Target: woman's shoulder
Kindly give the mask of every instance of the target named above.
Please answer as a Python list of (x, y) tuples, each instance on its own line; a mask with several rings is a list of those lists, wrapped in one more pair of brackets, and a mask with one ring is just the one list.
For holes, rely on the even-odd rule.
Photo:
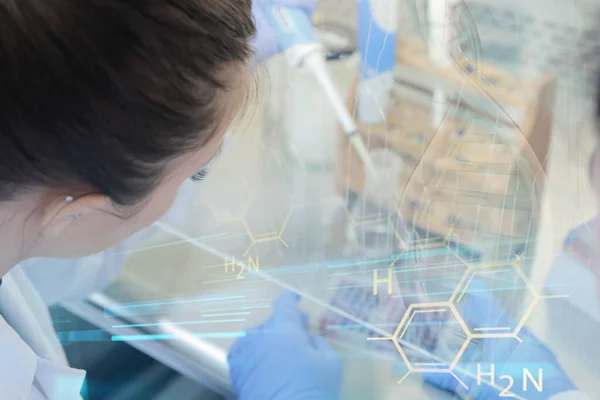
[[(4, 276), (0, 290), (0, 361), (0, 384), (3, 398), (18, 399), (57, 398), (53, 393), (56, 389), (56, 382), (61, 382), (61, 400), (80, 399), (79, 393), (86, 372), (69, 367), (52, 325), (47, 308), (21, 269), (17, 266)], [(63, 383), (65, 391), (63, 396)]]

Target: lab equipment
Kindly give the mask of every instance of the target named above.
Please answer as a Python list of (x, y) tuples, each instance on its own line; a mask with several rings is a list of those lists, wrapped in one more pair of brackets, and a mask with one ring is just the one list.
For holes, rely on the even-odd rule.
[[(429, 0), (427, 7), (429, 22), (429, 43), (428, 45), (429, 55), (433, 64), (441, 68), (447, 68), (451, 62), (451, 58), (449, 53), (450, 47), (450, 41), (455, 35), (452, 24), (448, 23), (451, 19), (449, 17), (453, 11), (456, 0)], [(442, 122), (447, 106), (443, 80), (438, 78), (437, 86), (434, 91), (432, 106), (432, 127), (437, 128)]]
[[(347, 314), (351, 315), (374, 326), (384, 328), (395, 329), (393, 325), (400, 321), (406, 310), (405, 304), (399, 296), (393, 297), (385, 292), (377, 296), (374, 296), (370, 285), (361, 285), (352, 280), (342, 280), (337, 284), (333, 295), (329, 302), (331, 306), (322, 316), (319, 323), (320, 335), (336, 341), (342, 342), (348, 346), (362, 348), (365, 344), (365, 337), (372, 337), (378, 334), (371, 329), (348, 318), (336, 311), (341, 309)], [(392, 354), (396, 351), (394, 345), (390, 342), (377, 341), (370, 344), (369, 349), (385, 353)]]
[[(465, 333), (452, 314), (446, 309), (442, 312), (437, 312), (440, 307), (430, 307), (432, 312), (427, 312), (427, 307), (422, 307), (423, 304), (442, 304), (449, 299), (460, 278), (460, 267), (456, 262), (458, 258), (453, 251), (440, 244), (438, 248), (431, 248), (426, 260), (415, 261), (415, 251), (405, 251), (397, 259), (404, 259), (406, 263), (401, 263), (397, 260), (393, 262), (388, 276), (388, 269), (386, 264), (379, 269), (376, 261), (371, 262), (370, 268), (377, 270), (376, 279), (370, 273), (371, 279), (360, 280), (359, 277), (343, 279), (335, 284), (333, 295), (329, 301), (330, 309), (324, 313), (320, 321), (321, 334), (348, 347), (363, 348), (367, 345), (368, 350), (389, 357), (398, 357), (398, 351), (392, 341), (385, 339), (381, 332), (395, 333), (404, 353), (414, 365), (434, 364), (447, 369), (461, 349), (467, 338)], [(477, 358), (480, 348), (473, 344), (464, 353), (463, 358)], [(374, 280), (382, 280), (379, 290), (375, 295)], [(344, 315), (352, 315), (364, 323), (358, 324)], [(439, 265), (451, 265), (447, 268), (436, 267)], [(364, 344), (365, 338), (370, 338), (369, 344)], [(388, 289), (386, 280), (391, 278)], [(399, 373), (398, 379), (404, 374)], [(401, 322), (411, 320), (406, 324)]]
[(361, 57), (361, 79), (358, 90), (357, 109), (357, 114), (359, 121), (369, 124), (383, 123), (386, 119), (389, 108), (394, 81), (394, 70), (396, 62), (396, 44), (398, 16), (398, 0), (358, 0), (358, 22), (359, 42)]
[[(459, 384), (458, 380), (451, 375), (433, 374), (425, 374), (426, 381), (438, 387), (476, 400), (493, 399), (500, 397), (515, 397), (535, 400), (552, 398), (563, 393), (577, 393), (575, 386), (561, 368), (554, 354), (525, 328), (521, 328), (518, 339), (510, 337), (487, 337), (481, 340), (482, 351), (479, 357), (459, 361), (457, 366), (471, 372), (473, 376), (463, 376), (458, 372), (456, 373), (465, 386)], [(506, 311), (482, 281), (476, 277), (470, 282), (469, 295), (459, 307), (459, 311), (467, 323), (476, 326), (512, 326), (512, 322)], [(478, 384), (479, 377), (493, 379), (500, 386), (506, 389), (502, 393), (487, 385)]]
[(279, 46), (285, 53), (290, 64), (295, 67), (305, 66), (313, 73), (325, 95), (329, 101), (337, 117), (344, 132), (349, 138), (350, 142), (369, 171), (375, 172), (368, 151), (357, 130), (355, 122), (338, 92), (327, 69), (324, 52), (314, 33), (311, 21), (306, 12), (300, 9), (274, 5), (270, 2), (263, 1), (264, 12), (271, 24), (279, 40)]
[[(397, 84), (393, 92), (394, 106), (388, 113), (386, 123), (373, 125), (358, 123), (359, 131), (369, 133), (370, 152), (380, 149), (401, 155), (404, 166), (393, 188), (395, 198), (394, 202), (383, 201), (365, 190), (369, 181), (356, 155), (343, 143), (339, 148), (338, 179), (339, 193), (345, 196), (349, 192), (362, 203), (369, 202), (375, 207), (397, 210), (415, 227), (477, 252), (490, 262), (514, 258), (515, 254), (531, 253), (539, 212), (539, 203), (544, 180), (544, 165), (549, 148), (555, 81), (551, 75), (528, 83), (533, 90), (526, 92), (518, 86), (518, 77), (497, 67), (481, 62), (475, 51), (470, 59), (467, 53), (457, 54), (458, 66), (454, 63), (443, 69), (433, 63), (429, 55), (427, 42), (399, 34), (397, 50)], [(457, 102), (444, 113), (444, 123), (434, 128), (430, 124), (431, 101), (438, 79), (443, 79), (445, 87), (453, 87), (460, 95), (453, 90), (445, 92), (446, 101)], [(522, 119), (516, 120), (505, 112), (507, 104), (525, 110)], [(358, 101), (360, 94), (354, 93), (353, 101)]]
[(324, 338), (308, 334), (308, 315), (298, 310), (299, 295), (286, 291), (274, 303), (272, 315), (267, 322), (252, 330), (247, 331), (247, 336), (239, 340), (231, 349), (228, 356), (232, 382), (239, 400), (293, 400), (297, 399), (336, 400), (340, 398), (342, 371), (341, 363), (337, 355)]

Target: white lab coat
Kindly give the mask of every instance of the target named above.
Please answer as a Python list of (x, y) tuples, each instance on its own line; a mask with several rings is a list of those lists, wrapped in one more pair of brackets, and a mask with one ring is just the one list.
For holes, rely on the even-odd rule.
[(135, 246), (153, 233), (153, 227), (119, 245), (102, 253), (75, 260), (43, 259), (31, 259), (15, 267), (3, 277), (3, 281), (0, 287), (0, 399), (15, 400), (81, 400), (80, 392), (85, 376), (85, 371), (70, 368), (61, 345), (55, 333), (47, 306), (57, 302), (88, 295), (95, 291), (100, 290), (118, 276), (124, 264), (124, 251)]
[(4, 276), (0, 292), (0, 353), (2, 357), (0, 361), (0, 398), (13, 400), (29, 399), (33, 400), (48, 399), (80, 399), (79, 392), (85, 376), (85, 371), (69, 368), (65, 355), (54, 331), (47, 307), (31, 280), (26, 275), (21, 266), (17, 266)]

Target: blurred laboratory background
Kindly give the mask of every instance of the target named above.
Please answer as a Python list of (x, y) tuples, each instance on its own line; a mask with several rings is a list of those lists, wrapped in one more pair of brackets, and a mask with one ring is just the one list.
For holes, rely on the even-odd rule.
[[(309, 315), (311, 330), (328, 338), (343, 357), (345, 371), (343, 399), (440, 399), (453, 397), (423, 383), (421, 366), (437, 364), (440, 371), (481, 356), (471, 328), (456, 323), (462, 316), (454, 314), (474, 275), (487, 280), (515, 321), (514, 327), (484, 327), (516, 338), (524, 326), (550, 346), (573, 381), (592, 398), (600, 392), (600, 346), (590, 346), (600, 329), (597, 275), (593, 263), (595, 200), (590, 182), (590, 162), (597, 136), (594, 102), (597, 72), (600, 65), (599, 0), (321, 0), (313, 25), (326, 54), (326, 67), (368, 150), (370, 167), (347, 134), (321, 83), (307, 66), (291, 65), (284, 55), (273, 58), (255, 71), (256, 94), (232, 127), (223, 154), (201, 184), (185, 184), (173, 209), (152, 227), (136, 236), (127, 249), (106, 255), (108, 262), (127, 264), (115, 281), (85, 300), (64, 300), (52, 309), (55, 326), (73, 366), (88, 369), (87, 399), (232, 399), (225, 354), (240, 333), (266, 319), (273, 299), (285, 288), (303, 294), (301, 306)], [(434, 320), (436, 329), (422, 328)]]

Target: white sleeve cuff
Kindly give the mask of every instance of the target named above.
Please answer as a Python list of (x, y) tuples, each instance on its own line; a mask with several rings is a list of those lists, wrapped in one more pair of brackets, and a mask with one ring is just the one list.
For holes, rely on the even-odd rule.
[(590, 400), (592, 399), (583, 392), (579, 391), (568, 391), (566, 392), (560, 393), (552, 397), (550, 400)]

